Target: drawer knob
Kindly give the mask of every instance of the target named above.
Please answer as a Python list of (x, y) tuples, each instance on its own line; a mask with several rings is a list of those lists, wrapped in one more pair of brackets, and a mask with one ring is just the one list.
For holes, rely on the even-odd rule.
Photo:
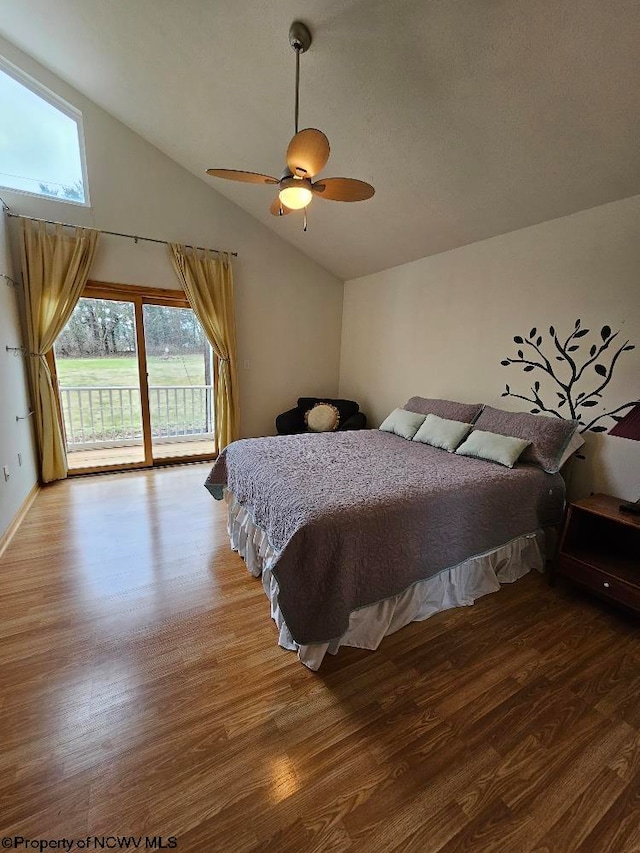
[(604, 582), (603, 584), (604, 588), (610, 588), (610, 586), (609, 582)]

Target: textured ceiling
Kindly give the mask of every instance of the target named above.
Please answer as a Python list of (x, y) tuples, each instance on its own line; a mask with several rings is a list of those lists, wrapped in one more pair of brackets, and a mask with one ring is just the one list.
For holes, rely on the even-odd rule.
[[(640, 192), (640, 6), (637, 0), (343, 0), (59, 0), (0, 0), (0, 33), (208, 183), (341, 278), (351, 278)], [(308, 233), (303, 233), (299, 214), (276, 219), (267, 212), (273, 189), (216, 181), (203, 175), (210, 165), (280, 174), (293, 125), (294, 56), (287, 42), (288, 26), (296, 17), (306, 22), (314, 35), (313, 47), (301, 60), (301, 125), (321, 128), (331, 140), (332, 154), (324, 175), (351, 176), (371, 182), (377, 188), (373, 200), (353, 205), (314, 200), (310, 208)]]

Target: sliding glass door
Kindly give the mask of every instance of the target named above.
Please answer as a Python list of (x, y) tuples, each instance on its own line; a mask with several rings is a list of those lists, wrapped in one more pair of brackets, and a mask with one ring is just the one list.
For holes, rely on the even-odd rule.
[(153, 459), (158, 460), (197, 455), (209, 452), (213, 445), (213, 411), (212, 350), (192, 309), (147, 303), (143, 307)]
[(116, 470), (189, 459), (211, 459), (215, 454), (213, 419), (213, 366), (212, 351), (193, 312), (188, 306), (182, 292), (163, 291), (91, 283), (86, 289), (66, 327), (56, 342), (54, 367), (71, 471)]
[(107, 465), (133, 465), (145, 463), (139, 360), (136, 339), (135, 306), (129, 301), (82, 297), (55, 345), (56, 367), (70, 469), (91, 468)]

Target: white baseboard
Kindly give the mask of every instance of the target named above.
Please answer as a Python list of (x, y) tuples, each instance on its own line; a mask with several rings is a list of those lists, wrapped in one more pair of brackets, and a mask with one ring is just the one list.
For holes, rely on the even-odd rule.
[(0, 537), (0, 556), (1, 558), (9, 544), (34, 501), (40, 489), (40, 485), (37, 481), (29, 492), (9, 525), (5, 531)]

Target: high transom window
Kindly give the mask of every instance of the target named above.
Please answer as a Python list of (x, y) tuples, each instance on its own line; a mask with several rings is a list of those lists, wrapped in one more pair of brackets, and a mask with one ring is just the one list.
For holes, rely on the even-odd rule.
[(0, 58), (0, 187), (78, 204), (88, 205), (88, 198), (81, 113), (12, 65)]

